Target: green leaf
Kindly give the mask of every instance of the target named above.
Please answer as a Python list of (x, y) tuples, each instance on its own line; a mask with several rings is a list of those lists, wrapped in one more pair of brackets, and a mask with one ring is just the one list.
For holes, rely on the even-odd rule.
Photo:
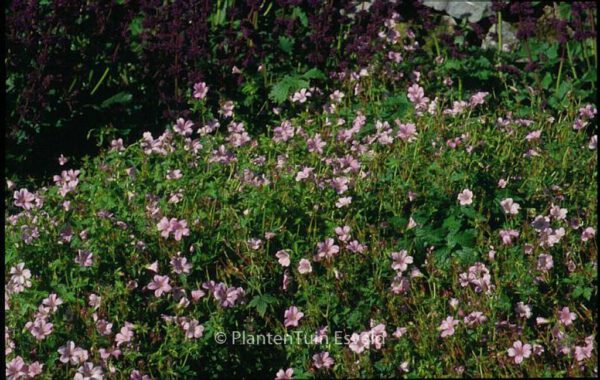
[(294, 7), (293, 10), (292, 14), (292, 18), (298, 18), (303, 27), (307, 27), (308, 25), (308, 19), (306, 13), (302, 9), (298, 7)]
[(132, 94), (125, 92), (121, 92), (107, 99), (101, 103), (100, 107), (103, 108), (107, 108), (112, 105), (115, 104), (121, 104), (130, 102), (132, 98)]
[(549, 89), (553, 81), (553, 77), (552, 76), (548, 71), (541, 82), (542, 87), (545, 89)]
[(302, 78), (307, 79), (318, 79), (325, 80), (326, 78), (325, 74), (320, 70), (316, 68), (312, 68), (302, 75)]
[(256, 296), (249, 302), (248, 306), (255, 308), (261, 317), (264, 317), (268, 306), (271, 304), (277, 304), (277, 298), (267, 294), (263, 294), (265, 295)]
[(289, 55), (292, 51), (294, 46), (294, 39), (289, 37), (283, 36), (279, 36), (279, 48)]

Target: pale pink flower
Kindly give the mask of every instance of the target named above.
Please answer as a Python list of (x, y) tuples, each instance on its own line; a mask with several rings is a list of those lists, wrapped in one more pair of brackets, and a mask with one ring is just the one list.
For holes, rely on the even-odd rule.
[(536, 324), (539, 325), (547, 324), (551, 322), (551, 321), (545, 318), (541, 317), (536, 317)]
[(103, 374), (102, 367), (98, 366), (94, 366), (94, 364), (90, 362), (85, 362), (78, 370), (73, 379), (76, 380), (100, 380), (104, 378)]
[(166, 179), (171, 180), (179, 179), (183, 177), (181, 170), (177, 169), (175, 170), (168, 170), (166, 175)]
[(402, 250), (399, 252), (392, 252), (391, 255), (393, 261), (392, 265), (392, 269), (397, 270), (395, 271), (403, 272), (407, 270), (409, 264), (413, 263), (413, 257), (409, 255), (406, 250)]
[(160, 297), (164, 293), (169, 293), (172, 289), (171, 285), (168, 284), (170, 280), (168, 276), (155, 275), (152, 282), (150, 282), (147, 286), (148, 289), (153, 290), (156, 297)]
[(34, 194), (29, 192), (27, 189), (22, 188), (18, 191), (15, 191), (13, 196), (14, 200), (14, 205), (22, 208), (26, 210), (31, 210), (34, 206), (34, 202), (36, 198)]
[(300, 312), (298, 308), (295, 306), (291, 306), (291, 307), (287, 309), (284, 313), (284, 323), (285, 327), (293, 327), (298, 326), (298, 323), (300, 320), (304, 315), (304, 313)]
[(187, 258), (178, 255), (171, 258), (170, 262), (172, 269), (173, 272), (177, 274), (189, 274), (194, 266), (192, 264), (188, 262)]
[(163, 217), (157, 225), (158, 230), (163, 238), (168, 238), (171, 231), (170, 223), (168, 218), (164, 217)]
[(568, 307), (563, 307), (562, 309), (558, 311), (558, 318), (560, 322), (566, 326), (567, 326), (571, 325), (574, 320), (578, 318), (577, 317), (576, 313), (570, 311)]
[(52, 333), (53, 329), (53, 324), (48, 322), (43, 318), (38, 318), (31, 322), (32, 321), (25, 323), (25, 328), (38, 340), (43, 340)]
[(73, 341), (68, 341), (66, 345), (59, 348), (58, 351), (61, 355), (59, 359), (62, 363), (69, 363), (73, 365), (76, 365), (84, 362), (88, 359), (89, 355), (87, 350), (77, 347)]
[(206, 293), (202, 290), (200, 289), (196, 289), (198, 290), (192, 290), (191, 293), (192, 301), (195, 302), (199, 301), (202, 297), (204, 297)]
[(505, 188), (508, 183), (508, 180), (502, 179), (500, 179), (497, 184), (498, 187), (501, 188)]
[(535, 130), (537, 131), (530, 132), (530, 133), (526, 135), (525, 139), (528, 141), (536, 140), (540, 138), (541, 136), (541, 130)]
[(363, 332), (359, 334), (357, 333), (353, 333), (350, 338), (349, 348), (354, 352), (359, 354), (363, 352), (365, 349), (369, 349), (371, 341), (369, 332)]
[(113, 324), (103, 319), (99, 319), (96, 323), (96, 328), (98, 332), (102, 335), (107, 336), (112, 334), (112, 330)]
[(410, 282), (408, 278), (407, 277), (403, 277), (401, 272), (398, 272), (391, 284), (391, 289), (394, 294), (400, 294), (405, 293), (409, 290), (410, 286)]
[(321, 139), (321, 135), (317, 132), (313, 137), (308, 139), (307, 141), (307, 145), (308, 151), (312, 153), (314, 152), (318, 154), (322, 154), (323, 153), (323, 149), (327, 144), (326, 142)]
[(526, 319), (529, 319), (532, 315), (530, 306), (525, 304), (522, 302), (518, 302), (515, 307), (515, 311), (518, 317)]
[(59, 308), (57, 307), (61, 305), (64, 303), (62, 299), (57, 296), (56, 294), (52, 293), (46, 298), (42, 301), (42, 304), (50, 309), (50, 312), (55, 312)]
[(285, 369), (287, 370), (280, 369), (276, 374), (275, 380), (289, 380), (293, 379), (293, 372), (294, 372), (292, 368)]
[(234, 113), (233, 114), (234, 107), (234, 103), (231, 101), (227, 101), (222, 104), (220, 109), (219, 112), (223, 117), (228, 118), (233, 117)]
[(296, 92), (295, 92), (291, 98), (291, 101), (295, 103), (301, 103), (301, 104), (306, 102), (308, 98), (312, 96), (311, 92), (304, 88), (300, 90)]
[(500, 230), (499, 234), (502, 240), (503, 245), (511, 245), (512, 243), (512, 239), (514, 238), (518, 238), (520, 234), (517, 230), (511, 229), (509, 230)]
[(261, 239), (253, 238), (247, 240), (250, 249), (255, 250), (257, 250), (261, 248), (263, 243)]
[(195, 319), (192, 319), (194, 320), (183, 322), (182, 327), (185, 333), (185, 336), (190, 339), (196, 339), (202, 337), (204, 331), (204, 327)]
[(401, 338), (402, 336), (406, 334), (407, 330), (407, 328), (405, 327), (397, 327), (394, 333), (393, 332), (393, 336), (397, 338)]
[(290, 264), (290, 256), (288, 252), (284, 250), (280, 250), (276, 252), (276, 256), (278, 259), (279, 264), (283, 266), (284, 267), (288, 267)]
[(134, 325), (128, 322), (125, 322), (125, 325), (121, 328), (120, 332), (116, 334), (115, 341), (117, 343), (117, 347), (121, 345), (122, 344), (130, 342), (134, 335), (133, 330)]
[(537, 261), (537, 269), (543, 272), (547, 272), (554, 267), (553, 258), (551, 255), (542, 253), (538, 256)]
[(597, 149), (597, 136), (595, 133), (590, 139), (588, 143), (588, 148), (591, 150), (593, 150)]
[(194, 84), (193, 89), (193, 97), (200, 100), (203, 100), (206, 96), (208, 92), (209, 87), (207, 86), (205, 82), (199, 82)]
[(506, 198), (500, 202), (501, 205), (505, 214), (514, 214), (512, 215), (518, 214), (520, 208), (519, 204), (514, 202), (512, 198)]
[(453, 328), (459, 324), (459, 321), (450, 316), (449, 316), (444, 320), (443, 320), (438, 328), (438, 329), (442, 333), (439, 335), (443, 338), (453, 335), (455, 331)]
[(306, 259), (301, 259), (298, 265), (298, 270), (300, 274), (304, 274), (311, 273), (312, 271), (312, 267), (310, 261)]
[(183, 236), (189, 236), (189, 230), (187, 227), (187, 222), (184, 220), (177, 220), (176, 218), (172, 218), (170, 221), (170, 231), (173, 232), (175, 240), (177, 241), (181, 240)]
[(473, 95), (472, 95), (468, 104), (472, 107), (486, 103), (485, 102), (485, 97), (490, 93), (486, 92), (478, 92)]
[(26, 378), (27, 374), (27, 366), (24, 361), (20, 356), (17, 356), (11, 360), (6, 362), (6, 374), (7, 378), (13, 380), (22, 379)]
[(588, 336), (585, 340), (586, 344), (585, 346), (575, 346), (575, 359), (579, 362), (583, 361), (592, 357), (594, 339), (593, 334), (592, 336)]
[(457, 198), (459, 201), (460, 205), (464, 205), (463, 206), (472, 204), (473, 200), (473, 195), (472, 191), (468, 189), (464, 189), (458, 196)]
[(312, 357), (314, 366), (318, 369), (323, 368), (329, 368), (334, 364), (334, 360), (330, 356), (329, 352), (325, 351), (314, 355)]
[(295, 129), (289, 121), (285, 120), (278, 127), (274, 128), (273, 133), (273, 142), (285, 142), (294, 137), (295, 133)]
[(337, 200), (339, 201), (336, 201), (335, 205), (337, 208), (341, 208), (351, 204), (352, 200), (352, 197), (350, 196), (346, 197), (342, 197)]
[(340, 248), (334, 243), (334, 239), (329, 238), (322, 242), (317, 243), (317, 250), (316, 259), (320, 260), (321, 259), (326, 258), (328, 259), (334, 257), (338, 253)]
[(132, 380), (151, 380), (151, 378), (147, 375), (145, 375), (138, 370), (136, 369), (131, 372), (130, 375), (129, 379)]
[(558, 206), (552, 205), (551, 209), (550, 210), (550, 216), (557, 220), (565, 220), (568, 212), (566, 208), (561, 208)]
[(303, 169), (297, 173), (295, 179), (297, 182), (310, 178), (311, 175), (314, 169), (315, 168), (309, 167), (303, 167)]
[(474, 311), (464, 317), (464, 321), (465, 325), (471, 327), (484, 323), (487, 319), (487, 318), (483, 313), (478, 311)]
[(416, 126), (415, 125), (411, 123), (403, 124), (397, 119), (396, 118), (395, 122), (399, 127), (397, 134), (397, 137), (404, 141), (411, 142), (415, 141), (417, 137), (418, 134), (416, 130)]
[(407, 89), (407, 96), (414, 105), (416, 110), (419, 111), (424, 110), (429, 102), (429, 98), (424, 96), (424, 91), (422, 87), (415, 83)]
[(173, 127), (174, 132), (180, 135), (184, 136), (188, 136), (192, 134), (193, 133), (193, 129), (191, 128), (195, 125), (190, 120), (186, 120), (182, 118), (177, 118), (176, 123)]
[(344, 242), (345, 242), (350, 239), (350, 235), (351, 229), (349, 226), (345, 225), (346, 226), (339, 226), (334, 229), (334, 231), (338, 236), (338, 240)]
[(581, 237), (581, 241), (583, 242), (587, 242), (589, 240), (594, 238), (595, 234), (595, 229), (591, 227), (587, 227), (582, 233)]
[(68, 157), (67, 159), (62, 153), (58, 158), (58, 161), (60, 166), (64, 166), (68, 161)]
[(524, 344), (519, 340), (514, 342), (512, 347), (508, 349), (508, 356), (514, 358), (515, 364), (520, 364), (526, 358), (530, 357), (532, 352), (532, 348), (530, 344)]
[(78, 264), (83, 267), (89, 267), (93, 265), (93, 253), (88, 251), (78, 250), (78, 253), (74, 261)]

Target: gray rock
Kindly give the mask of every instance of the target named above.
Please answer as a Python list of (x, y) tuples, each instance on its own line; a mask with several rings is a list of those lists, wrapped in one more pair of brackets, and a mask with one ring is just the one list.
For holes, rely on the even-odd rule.
[(483, 18), (491, 15), (491, 1), (463, 1), (441, 0), (424, 0), (423, 4), (436, 10), (446, 12), (452, 17), (461, 19), (467, 17), (469, 22), (477, 22)]

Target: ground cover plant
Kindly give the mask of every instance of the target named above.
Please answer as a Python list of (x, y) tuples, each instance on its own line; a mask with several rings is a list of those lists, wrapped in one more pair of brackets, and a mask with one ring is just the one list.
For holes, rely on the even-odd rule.
[[(186, 107), (162, 132), (148, 131), (131, 144), (113, 138), (98, 155), (76, 166), (64, 159), (49, 184), (35, 188), (7, 180), (5, 224), (5, 320), (6, 374), (8, 378), (141, 379), (184, 378), (235, 378), (514, 377), (597, 376), (597, 110), (594, 101), (595, 79), (585, 78), (596, 63), (595, 33), (569, 44), (549, 36), (527, 39), (528, 7), (510, 10), (523, 21), (521, 45), (510, 51), (464, 46), (466, 40), (426, 39), (427, 25), (405, 22), (393, 11), (377, 25), (375, 50), (368, 61), (345, 64), (330, 73), (319, 65), (282, 75), (260, 101), (269, 109), (260, 125), (232, 95), (216, 90), (210, 81), (198, 80), (181, 90)], [(284, 343), (252, 341), (268, 334), (290, 338)], [(583, 60), (569, 59), (577, 45)], [(496, 16), (507, 6), (495, 1)], [(563, 5), (552, 9), (570, 13)]]

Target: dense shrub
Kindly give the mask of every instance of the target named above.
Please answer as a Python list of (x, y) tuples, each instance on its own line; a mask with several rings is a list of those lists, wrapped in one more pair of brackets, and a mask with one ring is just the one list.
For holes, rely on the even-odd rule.
[[(5, 254), (7, 375), (15, 377), (78, 378), (123, 378), (274, 377), (315, 378), (481, 376), (595, 376), (597, 320), (597, 197), (596, 108), (575, 91), (556, 99), (562, 110), (540, 107), (547, 93), (525, 89), (536, 81), (526, 73), (504, 73), (494, 85), (492, 61), (499, 58), (488, 52), (460, 63), (444, 50), (436, 61), (410, 27), (394, 16), (378, 25), (377, 50), (368, 66), (337, 71), (327, 87), (313, 85), (319, 71), (286, 76), (266, 101), (270, 109), (283, 92), (279, 115), (272, 111), (261, 126), (215, 84), (181, 87), (188, 112), (159, 135), (147, 132), (131, 146), (114, 139), (109, 149), (79, 168), (68, 163), (53, 179), (54, 185), (31, 191), (8, 182)], [(304, 333), (309, 342), (263, 345), (232, 343), (234, 330), (251, 335)], [(471, 78), (474, 91), (460, 84)], [(225, 332), (227, 343), (215, 342)]]

